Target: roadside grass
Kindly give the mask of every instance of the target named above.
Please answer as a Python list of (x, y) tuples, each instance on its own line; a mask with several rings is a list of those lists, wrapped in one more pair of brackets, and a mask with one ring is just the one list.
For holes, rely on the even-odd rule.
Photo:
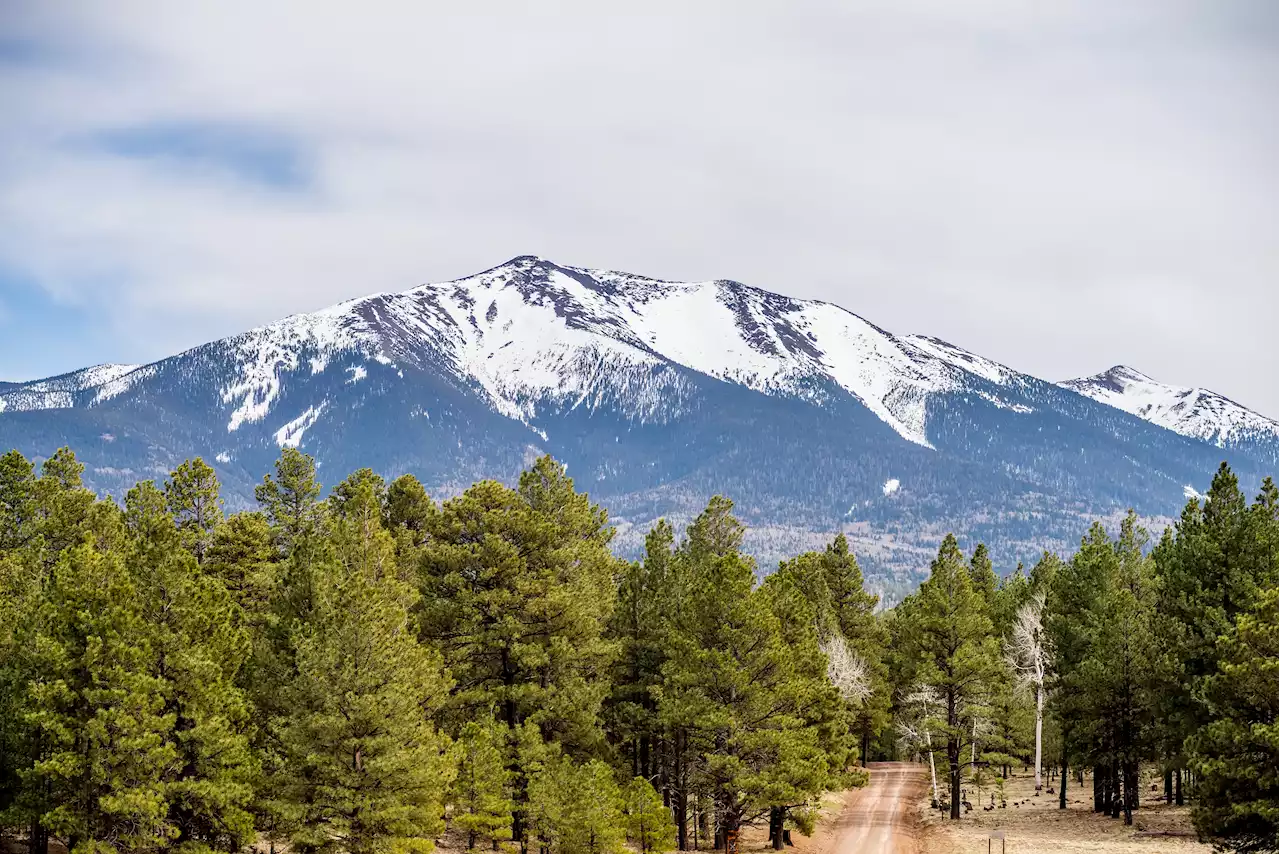
[[(1078, 852), (1102, 852), (1106, 854), (1162, 854), (1169, 851), (1179, 854), (1210, 854), (1212, 847), (1197, 842), (1190, 822), (1189, 808), (1164, 804), (1161, 790), (1151, 791), (1151, 785), (1160, 786), (1158, 777), (1143, 775), (1141, 807), (1134, 814), (1134, 824), (1126, 828), (1122, 819), (1112, 819), (1092, 811), (1092, 778), (1087, 773), (1082, 787), (1073, 777), (1068, 789), (1068, 809), (1058, 810), (1058, 795), (1046, 791), (1035, 797), (1033, 776), (1017, 774), (1004, 781), (1006, 809), (982, 810), (991, 803), (992, 785), (984, 786), (980, 798), (972, 786), (966, 786), (973, 809), (954, 822), (930, 807), (927, 792), (919, 804), (927, 841), (924, 848), (932, 854), (986, 854), (991, 831), (1004, 830), (1006, 854), (1074, 854)], [(999, 839), (992, 841), (992, 852), (999, 854), (1001, 850)]]

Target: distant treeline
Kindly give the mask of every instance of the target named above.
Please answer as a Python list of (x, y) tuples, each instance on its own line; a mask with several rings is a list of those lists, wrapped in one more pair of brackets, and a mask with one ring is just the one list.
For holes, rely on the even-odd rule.
[(300, 852), (428, 851), (446, 831), (466, 846), (571, 854), (723, 846), (746, 824), (764, 824), (779, 849), (789, 828), (810, 829), (822, 792), (864, 783), (860, 760), (908, 751), (942, 764), (950, 792), (934, 794), (958, 815), (961, 790), (1049, 748), (1056, 772), (1093, 768), (1099, 808), (1129, 815), (1137, 806), (1136, 763), (1158, 761), (1193, 798), (1198, 828), (1235, 846), (1275, 847), (1277, 497), (1271, 484), (1248, 506), (1227, 469), (1150, 553), (1132, 517), (1114, 542), (1096, 525), (1069, 562), (1052, 556), (1000, 582), (981, 546), (967, 563), (948, 537), (921, 591), (881, 614), (843, 537), (783, 563), (760, 584), (729, 501), (716, 496), (680, 537), (663, 521), (648, 534), (643, 561), (627, 562), (612, 554), (609, 520), (549, 457), (538, 460), (512, 488), (487, 480), (440, 504), (410, 475), (389, 483), (364, 468), (323, 494), (312, 458), (287, 448), (256, 491), (259, 511), (224, 515), (215, 472), (198, 458), (130, 490), (121, 507), (82, 488), (80, 463), (64, 448), (37, 468), (15, 451), (0, 457), (0, 828), (42, 854), (54, 838), (75, 852), (230, 851), (280, 843)]

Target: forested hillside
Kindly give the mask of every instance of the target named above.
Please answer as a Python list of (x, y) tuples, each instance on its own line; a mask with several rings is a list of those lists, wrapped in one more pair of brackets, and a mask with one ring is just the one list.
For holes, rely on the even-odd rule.
[(257, 510), (225, 516), (214, 471), (198, 458), (181, 464), (160, 483), (139, 482), (119, 505), (84, 488), (77, 459), (64, 448), (36, 468), (17, 451), (0, 456), (0, 829), (41, 854), (55, 841), (75, 852), (243, 851), (253, 844), (302, 852), (430, 851), (435, 844), (568, 854), (722, 847), (746, 825), (764, 825), (779, 849), (789, 828), (810, 828), (823, 792), (862, 784), (866, 757), (913, 754), (936, 767), (934, 800), (959, 817), (964, 791), (997, 782), (1008, 765), (1044, 767), (1048, 786), (1090, 767), (1099, 809), (1128, 820), (1139, 809), (1138, 766), (1165, 769), (1169, 798), (1191, 798), (1199, 831), (1239, 850), (1275, 850), (1277, 490), (1269, 481), (1250, 505), (1224, 465), (1203, 503), (1194, 500), (1153, 549), (1131, 515), (1114, 538), (1095, 524), (1072, 557), (1046, 556), (1029, 571), (1000, 576), (981, 545), (967, 559), (948, 536), (919, 591), (891, 610), (879, 610), (844, 536), (762, 572), (741, 549), (745, 532), (729, 500), (716, 496), (680, 536), (664, 521), (649, 530), (641, 561), (618, 559), (608, 518), (549, 456), (535, 461), (513, 488), (485, 480), (439, 504), (408, 474), (390, 483), (362, 468), (324, 494), (313, 458), (287, 447), (256, 489)]

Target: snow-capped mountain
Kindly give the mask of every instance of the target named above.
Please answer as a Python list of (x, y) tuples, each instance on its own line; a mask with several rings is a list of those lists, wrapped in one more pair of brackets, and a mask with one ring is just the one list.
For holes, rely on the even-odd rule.
[(1261, 444), (1274, 448), (1280, 438), (1280, 424), (1208, 389), (1176, 386), (1162, 383), (1128, 366), (1118, 365), (1105, 372), (1092, 376), (1065, 381), (1062, 386), (1181, 434), (1208, 441), (1222, 448), (1251, 446)]
[(845, 528), (874, 574), (908, 574), (927, 565), (927, 555), (948, 528), (985, 541), (1007, 562), (1075, 540), (1087, 518), (1133, 506), (1155, 517), (1176, 514), (1188, 490), (1203, 490), (1224, 455), (1247, 481), (1275, 468), (1276, 444), (1214, 446), (1197, 435), (1182, 435), (1096, 400), (1090, 391), (1048, 383), (931, 337), (893, 334), (834, 304), (790, 298), (731, 281), (667, 282), (619, 272), (570, 267), (526, 256), (465, 279), (355, 299), (314, 313), (297, 315), (145, 366), (105, 365), (37, 382), (0, 386), (0, 444), (40, 458), (69, 443), (86, 463), (89, 483), (116, 494), (142, 477), (161, 477), (182, 459), (199, 454), (218, 468), (229, 503), (243, 506), (282, 446), (295, 446), (316, 456), (329, 483), (364, 465), (390, 476), (413, 471), (437, 496), (449, 495), (482, 477), (512, 480), (533, 455), (550, 452), (614, 515), (621, 549), (633, 549), (660, 514), (686, 520), (716, 491), (736, 499), (763, 564)]

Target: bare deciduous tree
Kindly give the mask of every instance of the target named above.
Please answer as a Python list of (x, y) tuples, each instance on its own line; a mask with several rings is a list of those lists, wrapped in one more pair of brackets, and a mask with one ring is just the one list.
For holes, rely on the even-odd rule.
[(897, 724), (900, 740), (914, 750), (927, 752), (929, 759), (934, 804), (938, 803), (938, 784), (931, 733), (932, 719), (942, 705), (941, 698), (936, 690), (920, 685), (904, 699), (904, 714), (899, 719)]
[(871, 694), (871, 681), (866, 663), (854, 652), (850, 650), (844, 637), (838, 632), (833, 632), (818, 644), (828, 660), (828, 678), (843, 698), (850, 703), (859, 704), (865, 701)]
[(1045, 599), (1043, 593), (1038, 593), (1018, 609), (1006, 647), (1006, 659), (1019, 685), (1033, 692), (1036, 712), (1035, 737), (1035, 784), (1037, 793), (1042, 790), (1042, 730), (1045, 689), (1051, 658), (1048, 639), (1044, 632), (1042, 622)]

